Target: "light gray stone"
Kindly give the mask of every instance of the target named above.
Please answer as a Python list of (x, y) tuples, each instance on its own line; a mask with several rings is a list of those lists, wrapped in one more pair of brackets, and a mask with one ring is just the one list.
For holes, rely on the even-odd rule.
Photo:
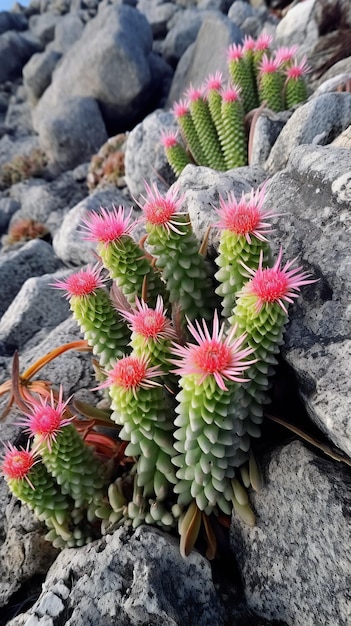
[(269, 173), (273, 173), (285, 167), (291, 153), (296, 146), (315, 143), (324, 145), (329, 143), (351, 124), (351, 93), (326, 93), (302, 105), (295, 111), (286, 124), (280, 134), (271, 151), (265, 167)]
[[(80, 202), (69, 211), (64, 218), (61, 226), (56, 233), (53, 240), (53, 247), (58, 257), (66, 264), (76, 266), (94, 262), (94, 257), (93, 253), (96, 247), (94, 243), (83, 239), (82, 223), (82, 219), (87, 217), (88, 213), (92, 211), (98, 212), (101, 207), (108, 209), (114, 206), (126, 205), (126, 200), (119, 189), (112, 187), (98, 190)], [(127, 204), (127, 211), (130, 205), (130, 201)]]
[(276, 47), (283, 46), (290, 46), (294, 44), (301, 46), (301, 53), (307, 53), (314, 46), (318, 39), (318, 28), (315, 19), (313, 19), (313, 11), (315, 6), (319, 0), (306, 0), (303, 2), (292, 6), (278, 24), (276, 31), (275, 44)]
[(78, 550), (63, 550), (50, 570), (44, 584), (42, 593), (35, 605), (25, 614), (11, 620), (11, 626), (29, 624), (32, 617), (36, 616), (38, 625), (43, 626), (49, 616), (55, 613), (55, 619), (62, 619), (65, 614), (70, 616), (65, 621), (66, 626), (89, 624), (111, 626), (117, 623), (121, 626), (129, 626), (145, 624), (159, 624), (163, 626), (175, 626), (179, 624), (195, 624), (199, 626), (223, 626), (224, 609), (215, 590), (208, 561), (194, 551), (186, 560), (180, 557), (178, 543), (170, 537), (148, 527), (141, 527), (131, 536), (122, 528), (112, 535)]
[(148, 116), (129, 133), (126, 144), (125, 163), (125, 177), (127, 185), (132, 196), (138, 199), (141, 194), (145, 192), (144, 180), (149, 184), (155, 182), (162, 185), (162, 181), (169, 182), (174, 182), (174, 175), (168, 163), (161, 141), (162, 131), (178, 130), (178, 126), (174, 117), (173, 113), (160, 110), (156, 110)]
[(7, 230), (8, 225), (13, 214), (20, 208), (20, 204), (15, 200), (11, 198), (0, 198), (0, 234), (4, 234)]
[(169, 21), (180, 8), (176, 3), (170, 2), (165, 2), (162, 0), (158, 2), (150, 2), (150, 0), (139, 0), (136, 5), (137, 9), (145, 15), (151, 27), (154, 38), (164, 38), (167, 34), (167, 26)]
[[(51, 287), (55, 280), (66, 277), (67, 272), (62, 275), (62, 271), (55, 274), (46, 274), (42, 276), (29, 278), (24, 284), (0, 320), (0, 343), (8, 354), (16, 348), (22, 351), (27, 341), (40, 331), (50, 331), (71, 315), (68, 301), (63, 296), (63, 292)], [(6, 349), (7, 345), (11, 349)]]
[(45, 46), (54, 39), (56, 25), (60, 22), (61, 17), (58, 13), (52, 12), (47, 12), (40, 14), (31, 16), (29, 20), (29, 27), (32, 32), (41, 42), (43, 46)]
[(284, 126), (293, 113), (292, 110), (284, 111), (276, 113), (266, 108), (258, 117), (255, 123), (254, 129), (251, 132), (253, 133), (252, 138), (251, 154), (249, 156), (250, 164), (263, 166), (269, 155), (272, 148)]
[[(176, 13), (170, 21), (168, 25), (168, 33), (163, 42), (161, 48), (162, 56), (172, 65), (176, 65), (179, 60), (188, 47), (195, 41), (202, 24), (213, 14), (209, 11), (188, 8)], [(214, 12), (215, 16), (218, 13)]]
[(21, 76), (22, 68), (32, 55), (40, 49), (39, 42), (33, 39), (15, 31), (8, 31), (0, 35), (0, 56), (1, 60), (0, 69), (0, 84), (10, 80), (15, 80)]
[(42, 95), (51, 82), (52, 74), (58, 62), (61, 57), (60, 53), (54, 50), (45, 50), (44, 52), (35, 54), (33, 55), (23, 69), (23, 74), (24, 84), (30, 100), (34, 105)]
[(283, 620), (289, 626), (314, 626), (318, 625), (339, 626), (348, 624), (351, 611), (351, 602), (348, 582), (351, 576), (350, 537), (351, 485), (349, 468), (322, 457), (308, 450), (299, 442), (294, 442), (278, 450), (262, 460), (264, 485), (260, 493), (252, 493), (251, 501), (256, 513), (256, 526), (251, 528), (241, 523), (237, 517), (233, 517), (231, 531), (231, 544), (240, 570), (249, 607), (266, 618)]
[(33, 276), (39, 276), (48, 273), (52, 273), (59, 269), (62, 265), (61, 261), (55, 255), (51, 246), (42, 240), (37, 239), (28, 242), (19, 249), (12, 252), (7, 252), (6, 255), (0, 256), (0, 280), (1, 288), (0, 315), (2, 316), (26, 280)]
[(336, 446), (351, 457), (351, 431), (350, 427), (351, 393), (350, 355), (351, 351), (351, 309), (350, 304), (351, 282), (351, 257), (349, 244), (351, 187), (351, 153), (349, 149), (303, 145), (297, 148), (291, 155), (287, 168), (273, 177), (269, 183), (265, 207), (282, 216), (274, 220), (274, 236), (271, 241), (276, 253), (278, 249), (277, 240), (283, 244), (284, 259), (297, 259), (296, 265), (302, 265), (318, 282), (301, 288), (301, 296), (291, 309), (291, 322), (286, 333), (283, 356), (296, 372), (301, 396), (312, 420)]
[(84, 25), (78, 14), (70, 12), (63, 16), (61, 18), (57, 23), (55, 29), (55, 36), (51, 45), (52, 49), (64, 55), (80, 38), (84, 29)]

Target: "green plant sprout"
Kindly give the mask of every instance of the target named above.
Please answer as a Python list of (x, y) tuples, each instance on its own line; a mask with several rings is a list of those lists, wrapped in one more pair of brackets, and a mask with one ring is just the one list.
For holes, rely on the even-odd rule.
[[(85, 267), (53, 285), (64, 291), (85, 339), (78, 347), (89, 345), (98, 361), (99, 389), (109, 404), (109, 411), (95, 408), (63, 401), (62, 387), (57, 393), (42, 383), (28, 382), (43, 363), (34, 366), (22, 379), (29, 385), (21, 389), (17, 363), (12, 382), (0, 386), (0, 393), (14, 389), (16, 399), (25, 415), (21, 422), (33, 443), (25, 449), (6, 444), (1, 470), (13, 494), (29, 506), (48, 527), (47, 537), (58, 547), (80, 546), (126, 522), (135, 527), (146, 522), (170, 531), (178, 525), (181, 553), (185, 556), (191, 551), (202, 528), (208, 544), (207, 554), (211, 559), (217, 550), (213, 526), (234, 510), (247, 524), (255, 524), (247, 490), (261, 488), (261, 478), (252, 450), (252, 439), (258, 438), (270, 383), (288, 317), (288, 306), (298, 297), (301, 286), (315, 282), (299, 267), (293, 268), (293, 260), (282, 265), (282, 250), (274, 261), (267, 236), (272, 230), (269, 210), (264, 210), (265, 186), (237, 200), (233, 194), (221, 198), (213, 228), (219, 228), (220, 239), (216, 270), (207, 259), (194, 234), (176, 184), (163, 195), (155, 185), (147, 187), (139, 204), (143, 216), (134, 222), (123, 207), (89, 213), (83, 224), (83, 237), (95, 242), (101, 264)], [(133, 239), (133, 229), (142, 222), (145, 227), (148, 252)], [(107, 278), (112, 282), (112, 290), (107, 289)]]
[(229, 84), (225, 85), (221, 73), (217, 72), (209, 77), (199, 88), (189, 87), (182, 99), (174, 104), (173, 111), (178, 124), (180, 133), (172, 131), (162, 133), (161, 140), (164, 147), (166, 156), (176, 176), (179, 176), (186, 165), (192, 163), (223, 171), (246, 165), (250, 162), (248, 132), (248, 114), (254, 110), (258, 111), (264, 106), (276, 112), (288, 109), (305, 101), (307, 97), (307, 90), (305, 76), (309, 69), (305, 57), (299, 62), (296, 57), (297, 47), (282, 47), (273, 52), (270, 48), (272, 38), (268, 35), (262, 35), (256, 40), (246, 36), (242, 45), (231, 44), (227, 52)]

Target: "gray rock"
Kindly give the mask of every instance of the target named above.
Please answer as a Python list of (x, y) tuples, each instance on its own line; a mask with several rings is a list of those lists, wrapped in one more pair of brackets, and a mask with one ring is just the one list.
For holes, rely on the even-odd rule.
[(69, 169), (90, 158), (108, 138), (105, 125), (103, 121), (97, 101), (89, 97), (75, 97), (63, 99), (55, 109), (48, 108), (44, 110), (41, 105), (48, 89), (38, 105), (37, 110), (40, 106), (41, 119), (38, 126), (38, 109), (35, 113), (35, 118), (39, 134), (40, 145), (46, 154), (50, 163), (61, 171)]
[(350, 420), (351, 400), (350, 366), (351, 340), (350, 309), (351, 277), (351, 259), (349, 241), (350, 219), (349, 205), (351, 198), (351, 153), (348, 149), (305, 145), (295, 149), (290, 158), (287, 169), (275, 175), (270, 181), (265, 206), (282, 216), (275, 221), (275, 234), (273, 240), (275, 251), (279, 248), (274, 242), (281, 241), (284, 249), (284, 259), (297, 259), (297, 265), (301, 265), (320, 281), (301, 289), (302, 295), (291, 310), (291, 322), (287, 331), (283, 355), (296, 372), (301, 395), (310, 417), (335, 445), (351, 456)]
[(8, 31), (0, 35), (0, 56), (1, 60), (0, 69), (0, 84), (9, 81), (17, 79), (21, 76), (22, 68), (32, 55), (40, 49), (39, 44), (29, 37), (24, 36), (24, 34), (13, 31)]
[(23, 69), (23, 74), (24, 84), (30, 100), (34, 105), (42, 95), (51, 82), (53, 72), (62, 54), (54, 50), (48, 50), (48, 49), (41, 53), (34, 54), (26, 64)]
[(172, 106), (179, 98), (183, 97), (184, 92), (190, 85), (199, 86), (212, 73), (218, 70), (222, 72), (224, 78), (228, 78), (228, 72), (226, 56), (226, 48), (232, 43), (240, 43), (243, 38), (243, 34), (238, 27), (225, 16), (214, 12), (202, 25), (197, 36), (196, 41), (189, 54), (186, 53), (179, 63), (176, 70), (167, 103), (167, 106)]
[(22, 31), (28, 29), (28, 21), (25, 15), (21, 14), (17, 14), (9, 11), (0, 11), (0, 35), (8, 31)]
[(351, 95), (347, 93), (327, 93), (313, 99), (297, 108), (284, 127), (273, 147), (265, 166), (268, 172), (272, 173), (285, 167), (292, 151), (297, 145), (316, 143), (324, 145), (329, 143), (351, 124)]
[(161, 136), (162, 130), (177, 130), (178, 126), (172, 113), (159, 110), (157, 110), (149, 115), (129, 133), (126, 144), (125, 163), (125, 179), (130, 192), (133, 197), (138, 198), (145, 190), (144, 180), (150, 184), (154, 182), (162, 184), (162, 180), (169, 183), (174, 182), (174, 175), (168, 163), (161, 141)]
[(56, 24), (54, 40), (51, 45), (53, 50), (62, 54), (64, 54), (78, 41), (82, 34), (84, 29), (84, 25), (78, 14), (70, 12), (63, 16), (61, 18)]
[(96, 626), (111, 626), (117, 622), (121, 626), (128, 626), (144, 624), (161, 624), (165, 626), (184, 624), (191, 626), (219, 626), (223, 624), (224, 611), (212, 581), (210, 565), (205, 558), (194, 552), (186, 560), (180, 556), (177, 542), (152, 528), (141, 527), (130, 537), (125, 530), (121, 529), (99, 541), (78, 550), (64, 550), (53, 565), (43, 586), (43, 592), (33, 607), (25, 614), (19, 616), (10, 622), (11, 626), (18, 626), (31, 623), (41, 625), (47, 624), (49, 619), (64, 619), (67, 626), (92, 623)]
[[(258, 167), (242, 167), (222, 172), (216, 171), (209, 168), (192, 165), (186, 165), (176, 184), (179, 189), (179, 194), (184, 197), (183, 209), (189, 213), (194, 232), (200, 243), (204, 238), (208, 227), (217, 221), (215, 208), (219, 208), (219, 196), (226, 198), (228, 193), (232, 192), (239, 199), (243, 193), (249, 193), (253, 187), (257, 187), (265, 180), (266, 175), (263, 169)], [(218, 229), (212, 229), (209, 239), (209, 247), (218, 248)]]
[(29, 27), (32, 32), (41, 42), (44, 47), (50, 42), (54, 39), (55, 33), (55, 26), (60, 22), (61, 17), (58, 13), (50, 12), (46, 12), (39, 15), (33, 15), (29, 20)]
[(161, 0), (157, 2), (150, 2), (150, 0), (139, 0), (136, 5), (137, 9), (145, 15), (151, 27), (154, 38), (163, 38), (167, 35), (168, 25), (167, 27), (169, 21), (180, 8), (176, 3), (170, 2), (165, 2)]
[[(152, 35), (150, 27), (143, 15), (131, 7), (125, 5), (119, 6), (108, 6), (87, 24), (81, 37), (63, 58), (54, 75), (52, 83), (39, 102), (34, 113), (34, 126), (42, 137), (46, 128), (49, 109), (53, 125), (56, 117), (61, 117), (62, 102), (69, 98), (96, 99), (106, 124), (119, 127), (115, 132), (123, 131), (145, 111), (151, 94), (151, 75), (148, 57), (152, 48)], [(75, 126), (78, 120), (74, 117), (70, 122), (66, 121), (67, 132), (75, 133)], [(58, 134), (54, 142), (59, 143), (60, 139)]]
[(250, 164), (263, 166), (268, 157), (273, 146), (287, 121), (291, 116), (293, 112), (292, 110), (284, 111), (276, 113), (266, 108), (258, 117), (253, 130), (251, 152), (249, 156)]
[(7, 230), (10, 220), (13, 214), (20, 208), (20, 204), (15, 200), (11, 198), (0, 198), (0, 234), (4, 234)]
[[(208, 11), (189, 8), (175, 13), (174, 17), (170, 21), (168, 25), (168, 33), (163, 42), (162, 41), (161, 52), (168, 63), (175, 66), (188, 47), (195, 41), (199, 31), (204, 21), (210, 17), (212, 12)], [(213, 13), (217, 16), (217, 11)]]
[(350, 510), (351, 505), (349, 468), (317, 456), (297, 441), (270, 454), (270, 458), (263, 460), (264, 487), (259, 494), (252, 494), (251, 499), (257, 517), (256, 526), (252, 528), (244, 525), (234, 516), (231, 529), (232, 548), (239, 566), (249, 607), (266, 618), (284, 620), (288, 626), (315, 626), (320, 623), (335, 626), (348, 625), (351, 608), (349, 589), (347, 583), (351, 574), (351, 563), (350, 552), (346, 548), (350, 542)]
[(62, 265), (61, 261), (56, 257), (51, 246), (46, 242), (37, 239), (24, 244), (20, 249), (13, 252), (9, 252), (0, 257), (0, 280), (1, 288), (0, 315), (2, 316), (27, 279), (33, 276), (39, 276), (48, 273), (52, 273), (59, 269)]
[(52, 284), (57, 278), (62, 280), (66, 275), (61, 272), (54, 274), (46, 274), (42, 276), (29, 278), (24, 284), (0, 320), (0, 344), (7, 353), (11, 353), (16, 349), (22, 350), (28, 340), (40, 331), (49, 332), (70, 316), (70, 310), (68, 301), (62, 297), (62, 292), (53, 288)]
[(10, 98), (10, 99), (5, 119), (5, 124), (6, 130), (16, 137), (17, 140), (20, 136), (27, 137), (34, 133), (32, 122), (31, 111), (28, 101), (20, 101), (15, 97)]
[(256, 10), (248, 3), (243, 0), (235, 0), (231, 5), (228, 12), (228, 17), (240, 28), (247, 18), (255, 16)]
[(30, 154), (32, 150), (39, 148), (39, 144), (37, 136), (32, 135), (32, 136), (17, 137), (12, 134), (5, 134), (0, 140), (0, 166), (11, 161), (14, 157), (19, 156), (24, 156)]
[(68, 212), (62, 222), (61, 226), (56, 233), (53, 240), (53, 247), (58, 257), (65, 263), (69, 265), (78, 266), (93, 262), (94, 260), (93, 251), (95, 251), (95, 247), (94, 243), (84, 240), (81, 228), (82, 224), (82, 218), (87, 217), (87, 212), (93, 211), (98, 211), (100, 207), (108, 208), (120, 205), (125, 205), (125, 198), (118, 189), (113, 187), (98, 190), (83, 200)]
[(309, 52), (318, 40), (318, 28), (315, 19), (313, 19), (313, 14), (314, 6), (318, 3), (317, 0), (306, 0), (302, 3), (299, 3), (291, 7), (279, 23), (276, 30), (275, 47), (284, 46), (289, 46), (296, 44), (300, 46), (301, 54)]

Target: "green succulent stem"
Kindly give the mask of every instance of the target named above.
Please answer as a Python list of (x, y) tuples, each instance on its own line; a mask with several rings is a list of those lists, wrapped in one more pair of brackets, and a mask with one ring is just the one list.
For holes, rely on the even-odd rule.
[(178, 123), (183, 134), (184, 139), (195, 162), (199, 165), (206, 165), (207, 163), (205, 155), (202, 147), (200, 141), (193, 119), (189, 111), (183, 115), (182, 115), (177, 118)]
[(284, 89), (285, 101), (285, 107), (288, 109), (300, 103), (305, 101), (307, 98), (307, 88), (305, 80), (302, 76), (298, 78), (288, 78), (285, 83)]
[(284, 77), (283, 73), (279, 71), (274, 71), (276, 72), (261, 73), (259, 80), (259, 90), (260, 102), (266, 102), (266, 106), (276, 113), (285, 109), (283, 94), (284, 86)]
[(248, 159), (246, 130), (245, 129), (244, 110), (241, 100), (231, 101), (222, 100), (222, 114), (223, 126), (220, 135), (220, 140), (225, 159), (226, 169), (230, 169), (247, 165)]
[(168, 161), (174, 172), (176, 176), (179, 176), (185, 167), (189, 164), (193, 162), (189, 156), (185, 148), (179, 143), (176, 143), (171, 146), (165, 148), (165, 153)]
[(221, 170), (225, 169), (225, 163), (221, 149), (217, 132), (216, 127), (212, 118), (208, 102), (205, 98), (200, 97), (190, 103), (190, 110), (203, 152), (206, 160), (205, 165), (214, 169)]

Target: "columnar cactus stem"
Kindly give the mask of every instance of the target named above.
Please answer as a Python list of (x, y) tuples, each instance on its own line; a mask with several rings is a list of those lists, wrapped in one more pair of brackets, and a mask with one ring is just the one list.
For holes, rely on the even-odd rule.
[(265, 54), (259, 67), (260, 71), (259, 78), (259, 94), (261, 102), (266, 102), (267, 106), (273, 111), (278, 112), (284, 110), (284, 99), (283, 95), (284, 81), (284, 75), (280, 68), (279, 64), (276, 60), (268, 58)]
[(197, 133), (194, 122), (190, 112), (189, 105), (183, 100), (180, 101), (173, 106), (173, 111), (183, 135), (183, 137), (187, 144), (194, 161), (200, 165), (206, 165), (206, 158)]
[(193, 120), (206, 161), (206, 165), (214, 169), (221, 170), (225, 169), (225, 162), (221, 150), (216, 127), (213, 121), (207, 100), (203, 94), (203, 88), (199, 89), (190, 88), (187, 93), (191, 115)]
[(161, 138), (162, 143), (164, 147), (166, 156), (168, 161), (172, 168), (176, 176), (180, 175), (186, 165), (192, 162), (187, 152), (184, 147), (180, 144), (178, 140), (177, 133), (173, 132), (163, 132)]
[(102, 489), (106, 481), (105, 469), (94, 455), (92, 449), (87, 446), (72, 423), (73, 417), (65, 417), (68, 401), (62, 402), (62, 386), (56, 403), (52, 391), (50, 399), (33, 400), (31, 404), (31, 412), (26, 415), (22, 422), (31, 436), (34, 436), (35, 446), (40, 452), (43, 461), (48, 470), (60, 486), (63, 494), (71, 496), (75, 503), (76, 508), (99, 501), (102, 497)]
[(188, 505), (194, 498), (199, 509), (209, 514), (217, 505), (226, 513), (230, 512), (230, 503), (234, 496), (232, 480), (235, 476), (235, 467), (240, 465), (246, 460), (250, 442), (245, 433), (243, 438), (240, 433), (240, 426), (234, 415), (235, 397), (238, 385), (244, 381), (242, 374), (249, 366), (251, 362), (244, 359), (253, 352), (251, 348), (241, 348), (246, 335), (235, 338), (236, 328), (232, 329), (228, 336), (224, 338), (224, 328), (219, 326), (217, 314), (214, 315), (212, 337), (204, 321), (201, 327), (197, 321), (194, 326), (189, 322), (189, 331), (197, 342), (197, 345), (175, 346), (173, 352), (181, 361), (173, 361), (177, 366), (175, 372), (181, 376), (180, 383), (181, 390), (177, 397), (178, 402), (175, 434), (176, 442), (173, 447), (180, 453), (172, 460), (178, 468), (176, 476), (180, 480), (174, 488), (175, 493), (179, 494), (178, 501), (179, 505)]
[(206, 92), (208, 104), (212, 119), (214, 123), (219, 137), (223, 126), (221, 106), (222, 106), (222, 99), (221, 92), (223, 87), (222, 82), (222, 75), (220, 72), (216, 72), (214, 75), (210, 75), (206, 82)]
[(157, 266), (161, 271), (167, 286), (171, 303), (179, 303), (182, 312), (191, 319), (200, 316), (208, 319), (212, 317), (213, 311), (213, 300), (209, 295), (211, 291), (210, 269), (204, 258), (199, 251), (199, 244), (193, 232), (187, 215), (179, 211), (184, 198), (177, 198), (177, 189), (170, 188), (165, 196), (161, 195), (156, 185), (152, 188), (146, 185), (147, 195), (144, 199), (144, 204), (140, 204), (144, 214), (148, 236), (147, 240), (157, 260)]
[(285, 95), (285, 103), (287, 108), (294, 106), (306, 100), (307, 96), (307, 89), (304, 77), (309, 70), (306, 58), (304, 56), (300, 63), (295, 62), (286, 70)]
[(260, 259), (261, 252), (263, 252), (263, 260), (266, 265), (269, 261), (270, 251), (266, 236), (272, 230), (270, 225), (266, 220), (273, 214), (269, 211), (262, 212), (262, 208), (265, 198), (265, 186), (260, 190), (252, 191), (248, 200), (243, 193), (239, 202), (232, 194), (228, 194), (227, 202), (220, 198), (220, 208), (217, 212), (220, 220), (214, 225), (221, 229), (219, 252), (216, 262), (220, 268), (214, 277), (220, 283), (215, 292), (222, 297), (223, 317), (227, 318), (232, 315), (237, 294), (249, 277), (245, 267), (256, 269)]
[(247, 165), (248, 154), (247, 151), (247, 139), (244, 120), (244, 109), (240, 97), (238, 87), (232, 87), (225, 90), (222, 94), (222, 112), (223, 126), (220, 135), (220, 140), (224, 155), (226, 165), (226, 169), (229, 169)]
[(251, 64), (244, 56), (243, 49), (241, 45), (232, 44), (229, 48), (227, 57), (228, 61), (228, 68), (232, 84), (236, 89), (240, 89), (244, 112), (247, 113), (258, 105), (257, 97), (257, 89), (255, 85)]
[(102, 208), (100, 213), (92, 212), (88, 218), (83, 221), (86, 234), (84, 239), (96, 242), (97, 246), (97, 251), (105, 267), (109, 272), (111, 278), (116, 280), (116, 282), (129, 302), (133, 304), (136, 296), (141, 297), (145, 280), (147, 284), (149, 302), (155, 303), (158, 295), (163, 293), (163, 285), (159, 277), (155, 272), (150, 261), (137, 243), (131, 238), (131, 232), (137, 222), (130, 223), (131, 211), (127, 217), (122, 206), (118, 210), (108, 211)]
[(108, 293), (104, 286), (104, 282), (101, 276), (99, 267), (91, 268), (89, 267), (85, 270), (81, 270), (62, 281), (58, 281), (52, 286), (67, 291), (66, 297), (70, 300), (70, 308), (82, 331), (86, 340), (93, 349), (93, 353), (99, 357), (100, 366), (108, 368), (112, 367), (113, 363), (130, 351), (128, 345), (130, 338), (130, 333), (125, 323), (113, 306)]
[(173, 424), (170, 418), (170, 409), (163, 387), (153, 379), (162, 375), (162, 371), (155, 367), (149, 367), (147, 361), (132, 355), (118, 361), (108, 375), (107, 383), (102, 383), (101, 387), (108, 387), (112, 402), (110, 407), (114, 410), (110, 418), (123, 427), (119, 436), (124, 440), (130, 442), (124, 452), (128, 455), (137, 457), (137, 475), (136, 479), (138, 487), (143, 489), (143, 497), (156, 495), (159, 500), (163, 500), (167, 495), (170, 484), (176, 483), (174, 470), (171, 459), (174, 454), (172, 433), (173, 429)]

